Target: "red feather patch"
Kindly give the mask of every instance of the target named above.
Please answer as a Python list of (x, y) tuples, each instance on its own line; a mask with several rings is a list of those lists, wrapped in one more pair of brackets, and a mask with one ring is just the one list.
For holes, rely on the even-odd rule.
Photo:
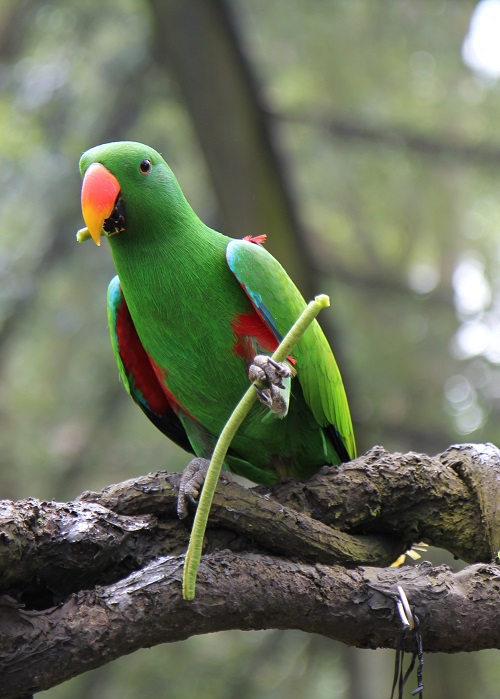
[(127, 305), (124, 301), (117, 309), (116, 328), (120, 357), (127, 373), (132, 377), (136, 387), (142, 394), (150, 409), (157, 414), (164, 414), (170, 410), (172, 404), (163, 385), (159, 382), (158, 371), (153, 365), (139, 338), (129, 312)]
[(274, 352), (278, 345), (278, 342), (274, 335), (258, 314), (254, 311), (248, 314), (239, 314), (231, 325), (237, 337), (237, 339), (234, 345), (234, 350), (237, 355), (245, 358), (248, 362), (252, 361), (254, 357), (259, 351), (259, 347), (263, 350), (270, 352)]
[(243, 240), (260, 245), (264, 244), (267, 238), (267, 234), (262, 234), (256, 236), (248, 235), (244, 237), (243, 236)]
[[(237, 337), (237, 339), (233, 347), (235, 353), (239, 356), (243, 357), (250, 364), (256, 355), (262, 351), (273, 352), (277, 349), (279, 343), (277, 339), (258, 313), (255, 311), (248, 314), (239, 314), (231, 325)], [(296, 360), (291, 355), (286, 358), (292, 365), (296, 365)]]
[(152, 358), (146, 353), (151, 366), (157, 378), (157, 382), (167, 399), (172, 409), (177, 413), (177, 409), (179, 408), (189, 417), (194, 420), (196, 419), (175, 397), (167, 387), (166, 382), (168, 374), (167, 370), (164, 369), (156, 364)]

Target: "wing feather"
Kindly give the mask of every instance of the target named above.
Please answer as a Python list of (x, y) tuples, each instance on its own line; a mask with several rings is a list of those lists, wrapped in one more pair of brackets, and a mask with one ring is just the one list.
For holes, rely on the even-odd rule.
[[(329, 344), (318, 323), (314, 321), (291, 354), (296, 361), (295, 367), (305, 399), (317, 422), (324, 427), (328, 427), (327, 431), (337, 451), (347, 451), (349, 458), (354, 458), (356, 453), (355, 442), (349, 408), (340, 372)], [(226, 256), (229, 267), (240, 283), (260, 317), (266, 324), (279, 342), (307, 305), (297, 288), (279, 262), (259, 244), (243, 240), (233, 240), (227, 245)]]
[(123, 385), (127, 391), (155, 426), (173, 441), (188, 452), (194, 453), (184, 428), (179, 418), (171, 406), (166, 393), (159, 380), (148, 355), (142, 345), (129, 312), (117, 275), (109, 283), (107, 299), (109, 331), (113, 350)]

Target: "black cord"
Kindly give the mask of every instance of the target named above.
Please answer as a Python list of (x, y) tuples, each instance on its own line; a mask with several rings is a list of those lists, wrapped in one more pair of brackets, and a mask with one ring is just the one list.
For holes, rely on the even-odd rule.
[[(419, 622), (417, 615), (413, 615), (414, 625), (413, 629), (410, 629), (409, 625), (405, 625), (402, 630), (396, 649), (395, 669), (391, 695), (390, 699), (393, 699), (396, 686), (398, 687), (398, 692), (397, 699), (403, 699), (403, 689), (406, 683), (414, 669), (418, 659), (417, 676), (418, 687), (410, 693), (413, 696), (418, 696), (423, 699), (423, 647), (421, 634), (418, 632)], [(404, 647), (408, 631), (410, 634), (413, 648), (412, 653), (412, 657), (408, 669), (404, 673)]]

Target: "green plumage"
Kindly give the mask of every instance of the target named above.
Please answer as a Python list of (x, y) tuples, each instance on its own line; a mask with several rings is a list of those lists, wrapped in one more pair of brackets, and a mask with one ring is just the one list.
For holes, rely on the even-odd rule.
[[(186, 201), (171, 170), (158, 153), (145, 145), (129, 142), (119, 142), (96, 147), (83, 154), (80, 164), (82, 175), (92, 163), (99, 162), (118, 179), (125, 223), (124, 230), (108, 237), (126, 305), (141, 344), (155, 365), (155, 376), (167, 396), (176, 420), (184, 429), (196, 455), (207, 457), (235, 405), (248, 387), (249, 351), (272, 353), (265, 341), (284, 335), (306, 305), (302, 297), (280, 264), (260, 244), (230, 239), (203, 224)], [(260, 404), (255, 405), (239, 430), (226, 461), (229, 468), (257, 482), (272, 483), (284, 476), (307, 478), (325, 463), (340, 463), (339, 450), (352, 459), (356, 452), (349, 410), (342, 382), (333, 354), (318, 324), (314, 322), (293, 353), (297, 375), (292, 381), (290, 408), (282, 420)], [(134, 365), (126, 366), (116, 325), (118, 302), (110, 306), (110, 328), (117, 361), (126, 385), (140, 404)], [(140, 171), (140, 164), (147, 158), (153, 166), (147, 174)]]

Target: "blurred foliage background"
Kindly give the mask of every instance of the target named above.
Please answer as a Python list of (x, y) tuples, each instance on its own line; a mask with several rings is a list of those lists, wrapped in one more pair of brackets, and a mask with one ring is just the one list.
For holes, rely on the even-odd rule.
[[(107, 337), (105, 298), (107, 285), (114, 272), (109, 250), (75, 243), (75, 232), (80, 226), (78, 156), (98, 142), (126, 139), (144, 141), (163, 152), (194, 207), (206, 222), (235, 237), (268, 232), (268, 245), (307, 294), (329, 292), (333, 308), (322, 317), (346, 381), (361, 453), (377, 442), (391, 450), (439, 451), (456, 441), (500, 441), (500, 136), (500, 9), (498, 0), (387, 0), (327, 0), (315, 3), (301, 0), (93, 0), (77, 4), (59, 0), (3, 0), (0, 9), (0, 491), (4, 498), (70, 499), (81, 492), (159, 468), (181, 469), (188, 460), (143, 417), (121, 388)], [(177, 698), (329, 697), (367, 699), (388, 696), (392, 677), (393, 652), (353, 651), (330, 641), (296, 632), (234, 632), (199, 638), (134, 654), (43, 694), (49, 699), (97, 696), (104, 699), (162, 696)], [(479, 699), (499, 696), (500, 672), (496, 651), (472, 655), (427, 657), (424, 679), (428, 696)]]

